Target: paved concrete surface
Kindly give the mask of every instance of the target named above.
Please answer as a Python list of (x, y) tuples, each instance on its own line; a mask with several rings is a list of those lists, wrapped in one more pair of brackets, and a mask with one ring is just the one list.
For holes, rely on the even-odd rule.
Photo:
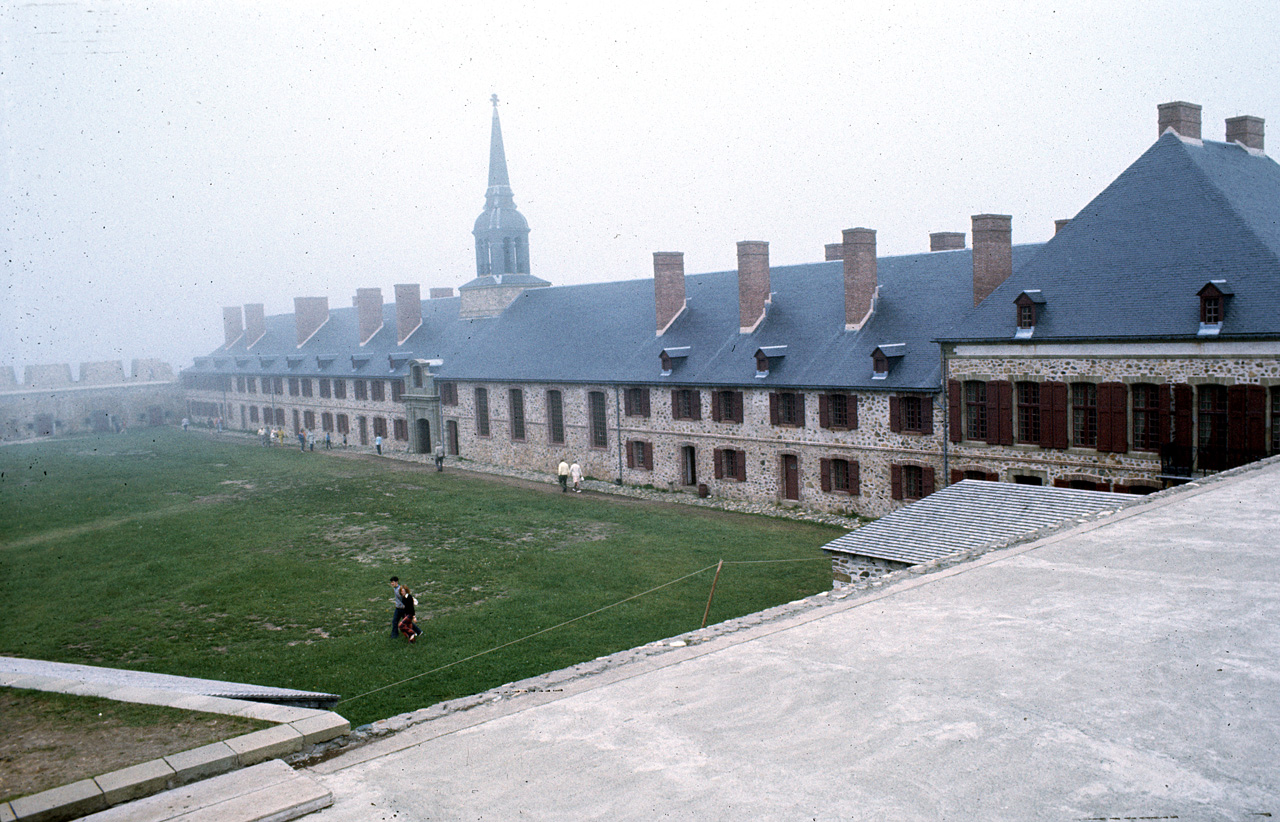
[(1133, 507), (1110, 518), (934, 573), (913, 577), (854, 599), (564, 684), (562, 690), (531, 693), (442, 716), (308, 769), (336, 800), (316, 820), (580, 819), (909, 819), (986, 820), (1157, 818), (1240, 820), (1280, 816), (1280, 508), (1280, 462), (1273, 462)]

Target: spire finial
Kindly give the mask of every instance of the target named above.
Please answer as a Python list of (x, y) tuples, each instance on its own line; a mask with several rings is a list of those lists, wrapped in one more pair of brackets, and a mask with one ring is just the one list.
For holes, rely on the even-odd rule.
[(495, 93), (491, 95), (491, 101), (495, 109), (499, 101), (498, 97)]

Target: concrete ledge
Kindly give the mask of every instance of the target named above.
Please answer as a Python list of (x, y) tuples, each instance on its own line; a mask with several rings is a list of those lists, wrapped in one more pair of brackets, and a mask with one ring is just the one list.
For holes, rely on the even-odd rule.
[(303, 708), (266, 703), (248, 702), (241, 702), (238, 707), (234, 710), (233, 715), (281, 724), (292, 722), (322, 713), (319, 709)]
[(60, 822), (80, 817), (106, 807), (106, 801), (102, 791), (94, 780), (87, 779), (14, 800), (9, 803), (18, 822)]
[(224, 742), (217, 742), (164, 757), (164, 761), (175, 771), (174, 784), (181, 785), (223, 773), (238, 767), (239, 761), (237, 753)]
[(0, 822), (15, 822), (16, 818), (9, 803), (5, 802), (0, 804)]
[(289, 725), (282, 725), (243, 735), (226, 741), (226, 745), (236, 752), (241, 768), (302, 750), (303, 744), (303, 735)]
[(317, 716), (309, 717), (288, 724), (302, 735), (304, 745), (309, 745), (327, 741), (348, 734), (350, 730), (350, 722), (336, 713), (326, 712)]
[(173, 783), (176, 770), (162, 759), (157, 759), (95, 777), (94, 780), (102, 791), (107, 805), (111, 806), (156, 793), (169, 787)]

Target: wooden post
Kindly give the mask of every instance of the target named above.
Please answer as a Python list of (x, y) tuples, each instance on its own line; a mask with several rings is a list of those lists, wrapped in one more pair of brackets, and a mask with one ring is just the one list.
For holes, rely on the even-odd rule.
[(722, 558), (717, 565), (716, 572), (714, 576), (702, 622), (700, 627), (705, 628), (716, 586), (723, 564)]

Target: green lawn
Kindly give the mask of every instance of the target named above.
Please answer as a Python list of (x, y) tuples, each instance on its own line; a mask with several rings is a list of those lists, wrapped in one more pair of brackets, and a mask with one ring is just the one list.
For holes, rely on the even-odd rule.
[[(818, 548), (841, 532), (830, 527), (675, 505), (657, 505), (592, 494), (577, 495), (429, 470), (387, 460), (349, 459), (163, 430), (0, 447), (0, 654), (130, 668), (338, 693), (350, 698), (518, 639), (725, 560), (709, 622), (717, 622), (830, 588), (830, 567)], [(356, 726), (699, 627), (713, 573), (707, 571), (678, 584), (490, 654), (338, 706)], [(389, 638), (391, 573), (414, 589), (425, 634), (415, 647)], [(736, 560), (807, 560), (737, 565)]]

